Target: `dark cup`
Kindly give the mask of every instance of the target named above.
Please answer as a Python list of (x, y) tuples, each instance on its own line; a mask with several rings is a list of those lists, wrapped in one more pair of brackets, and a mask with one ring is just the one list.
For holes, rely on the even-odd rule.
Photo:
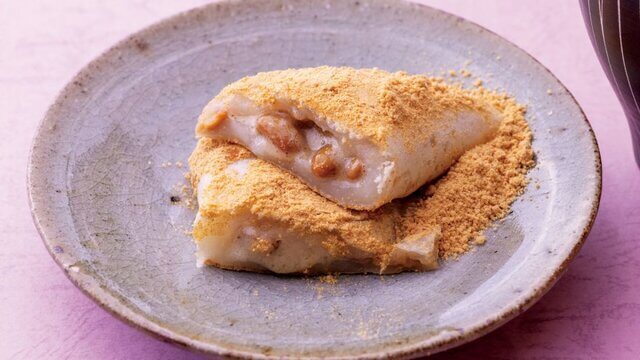
[(580, 0), (582, 12), (591, 40), (598, 55), (601, 64), (607, 76), (623, 106), (630, 128), (636, 162), (640, 167), (640, 0)]

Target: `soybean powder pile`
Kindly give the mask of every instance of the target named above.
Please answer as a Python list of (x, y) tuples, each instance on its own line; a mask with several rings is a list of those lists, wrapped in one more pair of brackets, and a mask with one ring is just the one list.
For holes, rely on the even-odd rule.
[(439, 181), (420, 189), (409, 198), (400, 200), (400, 207), (404, 208), (396, 230), (400, 236), (412, 234), (422, 229), (440, 226), (442, 237), (439, 243), (439, 255), (443, 258), (456, 257), (470, 249), (473, 244), (484, 244), (485, 238), (481, 233), (494, 221), (504, 217), (509, 212), (511, 203), (522, 193), (528, 182), (526, 174), (535, 164), (533, 152), (531, 146), (532, 135), (525, 118), (526, 109), (505, 94), (500, 94), (480, 88), (473, 90), (481, 97), (495, 106), (502, 114), (504, 118), (496, 137), (492, 141), (474, 148), (464, 154)]

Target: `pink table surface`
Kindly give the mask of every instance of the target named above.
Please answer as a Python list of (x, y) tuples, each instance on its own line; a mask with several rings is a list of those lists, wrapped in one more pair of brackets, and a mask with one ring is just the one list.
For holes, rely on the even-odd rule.
[[(86, 63), (120, 38), (161, 18), (206, 2), (201, 0), (133, 0), (91, 1), (4, 0), (0, 5), (0, 164), (0, 359), (68, 358), (73, 359), (188, 359), (200, 356), (156, 340), (122, 323), (97, 306), (70, 283), (46, 252), (34, 227), (29, 212), (25, 187), (25, 173), (30, 142), (37, 124), (60, 88)], [(479, 23), (519, 45), (542, 62), (573, 92), (593, 125), (601, 148), (604, 167), (604, 189), (600, 211), (593, 229), (584, 247), (565, 275), (543, 299), (524, 314), (485, 337), (443, 354), (439, 358), (464, 358), (481, 355), (491, 358), (545, 359), (550, 358), (639, 358), (640, 351), (640, 172), (633, 163), (630, 141), (622, 111), (595, 57), (582, 21), (577, 1), (538, 0), (520, 1), (433, 0), (424, 2)]]

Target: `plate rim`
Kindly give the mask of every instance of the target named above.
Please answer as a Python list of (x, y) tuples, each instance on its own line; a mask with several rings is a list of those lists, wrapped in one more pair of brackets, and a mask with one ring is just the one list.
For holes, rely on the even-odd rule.
[[(49, 254), (71, 282), (84, 294), (117, 319), (164, 342), (182, 347), (188, 350), (240, 359), (271, 359), (283, 357), (237, 349), (219, 344), (201, 341), (177, 333), (133, 311), (108, 292), (103, 290), (95, 278), (72, 270), (59, 256), (44, 231), (44, 226), (40, 223), (38, 211), (34, 207), (34, 195), (43, 190), (34, 187), (31, 179), (34, 168), (34, 153), (38, 151), (37, 144), (46, 123), (55, 117), (56, 110), (64, 105), (70, 93), (77, 89), (81, 80), (96, 70), (117, 51), (139, 45), (140, 40), (157, 31), (163, 31), (188, 19), (221, 6), (237, 6), (248, 1), (234, 0), (214, 0), (213, 2), (176, 13), (135, 31), (102, 51), (78, 71), (57, 94), (37, 126), (31, 141), (28, 159), (26, 185), (30, 212), (35, 226)], [(420, 11), (435, 13), (439, 16), (464, 23), (481, 34), (505, 43), (519, 51), (527, 58), (534, 62), (559, 84), (561, 89), (577, 107), (581, 120), (585, 123), (594, 150), (595, 190), (587, 223), (580, 234), (574, 239), (575, 243), (566, 257), (539, 288), (530, 289), (522, 301), (507, 307), (462, 332), (438, 341), (428, 340), (420, 340), (408, 343), (392, 350), (381, 350), (363, 354), (338, 356), (343, 359), (399, 358), (410, 358), (422, 355), (429, 355), (456, 347), (472, 341), (496, 329), (525, 311), (543, 297), (564, 273), (583, 245), (591, 230), (597, 216), (602, 194), (602, 159), (595, 133), (584, 111), (571, 92), (551, 71), (532, 55), (514, 43), (492, 31), (470, 20), (430, 6), (410, 0), (359, 0), (371, 3), (386, 4), (390, 6), (411, 6), (418, 7)]]

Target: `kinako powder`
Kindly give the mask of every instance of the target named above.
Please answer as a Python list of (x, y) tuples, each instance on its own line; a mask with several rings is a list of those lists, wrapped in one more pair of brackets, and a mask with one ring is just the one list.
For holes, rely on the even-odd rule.
[(439, 255), (443, 258), (456, 257), (470, 249), (473, 244), (483, 244), (486, 239), (482, 233), (492, 222), (502, 218), (509, 212), (511, 203), (522, 193), (528, 182), (526, 175), (529, 169), (534, 166), (534, 154), (531, 147), (532, 135), (525, 118), (526, 108), (505, 94), (499, 94), (480, 87), (474, 90), (477, 95), (497, 108), (504, 117), (495, 139), (469, 150), (435, 183), (423, 187), (409, 197), (399, 201), (406, 205), (406, 209), (397, 223), (397, 231), (400, 236), (406, 236), (422, 229), (439, 226), (443, 235), (439, 243)]
[[(531, 147), (532, 135), (525, 119), (526, 108), (507, 95), (487, 90), (480, 85), (469, 92), (493, 106), (502, 114), (503, 120), (495, 137), (491, 140), (468, 151), (439, 179), (422, 187), (408, 197), (395, 200), (378, 210), (385, 212), (384, 208), (394, 208), (387, 213), (393, 213), (396, 240), (430, 229), (439, 228), (441, 233), (439, 244), (439, 257), (444, 258), (455, 258), (467, 251), (475, 244), (482, 244), (487, 240), (482, 233), (492, 222), (502, 218), (508, 214), (511, 204), (523, 191), (527, 183), (527, 171), (534, 166), (534, 154)], [(324, 199), (308, 199), (309, 202), (341, 214), (360, 216), (352, 210), (343, 209)], [(309, 225), (308, 220), (293, 218), (310, 226), (331, 226), (335, 215), (323, 210), (324, 217), (319, 217), (330, 223)], [(274, 210), (285, 215), (292, 209), (282, 209), (282, 204), (278, 202), (278, 207)], [(300, 190), (288, 193), (293, 195), (310, 193)], [(290, 180), (282, 179), (282, 184), (295, 185)], [(458, 85), (453, 85), (453, 91), (463, 91)], [(360, 238), (361, 246), (366, 246), (366, 240)], [(199, 159), (192, 156), (191, 162)], [(433, 78), (437, 83), (443, 80)], [(261, 185), (271, 187), (270, 183)], [(191, 181), (198, 181), (193, 176)], [(304, 204), (303, 198), (299, 203)], [(313, 198), (316, 194), (309, 194)]]
[[(376, 68), (362, 69), (343, 67), (320, 66), (311, 68), (291, 69), (263, 72), (243, 78), (228, 85), (215, 97), (213, 103), (238, 95), (246, 98), (256, 105), (268, 108), (273, 106), (282, 98), (299, 107), (311, 109), (318, 116), (328, 119), (335, 128), (348, 129), (349, 133), (367, 141), (379, 149), (387, 149), (389, 139), (400, 140), (406, 149), (413, 151), (416, 145), (424, 144), (432, 138), (434, 132), (447, 127), (446, 114), (452, 109), (470, 111), (488, 117), (486, 103), (474, 100), (474, 95), (456, 85), (451, 85), (441, 78), (410, 74), (403, 72), (390, 72)], [(209, 131), (207, 123), (215, 128), (219, 122), (210, 120), (214, 115), (206, 106), (200, 117), (201, 126)]]

